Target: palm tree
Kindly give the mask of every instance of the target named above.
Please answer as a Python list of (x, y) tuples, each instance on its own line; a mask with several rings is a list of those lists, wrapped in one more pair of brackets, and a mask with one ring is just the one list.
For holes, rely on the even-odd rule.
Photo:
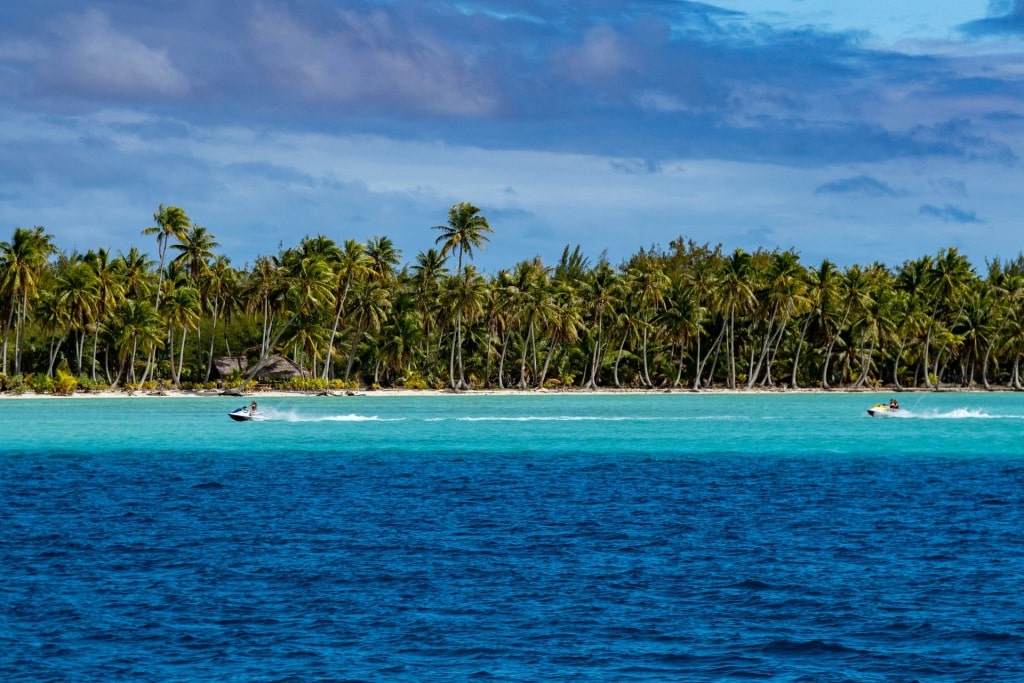
[(678, 277), (671, 280), (665, 299), (666, 303), (664, 311), (658, 316), (656, 322), (665, 332), (673, 346), (678, 345), (679, 355), (676, 364), (676, 375), (672, 383), (673, 388), (681, 385), (687, 345), (690, 340), (699, 336), (702, 332), (700, 321), (701, 317), (695, 295), (682, 278)]
[(31, 230), (16, 228), (10, 242), (0, 242), (0, 294), (6, 302), (7, 307), (4, 329), (1, 370), (3, 375), (7, 374), (8, 345), (10, 329), (15, 323), (15, 374), (21, 374), (21, 343), (30, 305), (37, 293), (43, 269), (50, 256), (57, 252), (52, 242), (52, 235), (46, 233), (43, 227), (37, 226)]
[(736, 364), (737, 346), (736, 321), (738, 317), (752, 311), (756, 302), (752, 277), (752, 257), (741, 249), (736, 249), (731, 256), (725, 261), (722, 273), (721, 292), (723, 310), (725, 314), (723, 326), (726, 330), (728, 375), (727, 386), (731, 389), (736, 388), (737, 374)]
[(370, 262), (363, 244), (348, 238), (339, 252), (334, 267), (335, 285), (335, 295), (334, 318), (327, 345), (327, 350), (323, 372), (323, 379), (327, 381), (332, 365), (331, 360), (334, 353), (334, 346), (341, 319), (347, 303), (349, 293), (354, 283), (367, 276), (370, 271)]
[[(413, 273), (411, 284), (416, 294), (416, 303), (422, 328), (422, 334), (424, 366), (430, 372), (433, 364), (431, 350), (439, 311), (438, 300), (440, 280), (449, 274), (444, 265), (445, 260), (437, 249), (432, 248), (418, 254), (415, 263), (412, 267)], [(440, 344), (440, 335), (438, 335), (438, 347)]]
[(58, 271), (55, 289), (55, 304), (58, 311), (62, 311), (71, 332), (75, 333), (75, 345), (77, 373), (81, 374), (83, 367), (84, 343), (88, 327), (97, 317), (99, 282), (95, 272), (84, 260), (74, 258)]
[(764, 294), (767, 311), (767, 323), (762, 346), (756, 365), (749, 374), (747, 388), (752, 388), (761, 372), (762, 363), (765, 369), (762, 385), (773, 385), (771, 369), (774, 357), (788, 328), (788, 323), (794, 312), (798, 311), (804, 306), (806, 286), (803, 269), (799, 265), (798, 257), (793, 251), (779, 252), (773, 253), (768, 267), (766, 287)]
[[(467, 269), (464, 274), (462, 267), (463, 253), (472, 258), (474, 248), (483, 248), (484, 243), (488, 241), (487, 233), (493, 232), (486, 218), (480, 214), (480, 209), (466, 201), (450, 207), (447, 224), (433, 227), (443, 233), (436, 239), (435, 244), (442, 244), (441, 257), (445, 257), (453, 250), (457, 251), (457, 264), (456, 273), (464, 277), (464, 282), (468, 288), (470, 274)], [(451, 387), (456, 390), (466, 388), (461, 354), (462, 334), (462, 307), (457, 307), (455, 313), (455, 334), (452, 347), (449, 371)], [(459, 360), (459, 378), (456, 382), (454, 368), (457, 351)]]
[(389, 283), (395, 278), (394, 267), (400, 262), (401, 251), (396, 248), (392, 240), (387, 237), (375, 237), (368, 239), (365, 248), (365, 253), (369, 263), (369, 269), (373, 277), (382, 282)]
[(183, 209), (173, 206), (165, 206), (162, 203), (154, 214), (153, 218), (156, 225), (142, 230), (143, 235), (156, 235), (158, 245), (159, 261), (158, 278), (154, 310), (159, 311), (161, 287), (167, 249), (171, 238), (185, 242), (191, 221)]
[(941, 380), (938, 371), (938, 362), (943, 350), (942, 346), (936, 355), (934, 368), (929, 368), (929, 355), (932, 339), (938, 335), (950, 339), (943, 331), (947, 331), (955, 325), (961, 314), (966, 300), (966, 293), (975, 277), (974, 271), (967, 259), (954, 246), (941, 251), (934, 261), (926, 280), (926, 288), (932, 299), (931, 313), (932, 322), (926, 334), (924, 349), (925, 380), (927, 388), (932, 388), (930, 375), (935, 375), (936, 389)]
[(268, 357), (270, 353), (271, 336), (275, 327), (277, 314), (283, 310), (284, 293), (287, 287), (287, 272), (276, 256), (261, 256), (256, 259), (254, 266), (249, 270), (241, 289), (241, 294), (245, 303), (245, 309), (249, 315), (258, 315), (261, 325), (260, 358)]
[(185, 234), (181, 236), (180, 243), (171, 245), (171, 248), (180, 252), (171, 262), (187, 268), (192, 285), (194, 286), (198, 283), (201, 276), (209, 266), (210, 261), (215, 257), (213, 250), (221, 245), (215, 241), (215, 236), (204, 227), (193, 224)]
[(352, 306), (356, 319), (350, 344), (348, 360), (346, 365), (345, 380), (349, 380), (360, 347), (366, 334), (370, 331), (377, 332), (381, 330), (388, 318), (391, 309), (393, 292), (391, 288), (378, 280), (373, 278), (367, 278), (357, 282), (351, 293)]
[[(335, 303), (334, 292), (334, 273), (328, 253), (320, 249), (288, 250), (282, 255), (281, 262), (285, 275), (285, 289), (283, 299), (287, 309), (292, 315), (269, 346), (267, 356), (291, 327), (303, 328), (300, 347), (306, 350), (306, 343), (321, 342), (327, 337), (322, 333), (321, 317), (324, 311), (333, 309)], [(292, 337), (298, 334), (298, 330), (291, 330)], [(263, 361), (266, 355), (258, 360)], [(314, 335), (313, 327), (317, 328)]]
[(225, 256), (217, 256), (200, 278), (199, 289), (208, 300), (211, 313), (212, 323), (206, 370), (204, 382), (209, 382), (212, 372), (217, 328), (221, 318), (225, 318), (225, 322), (230, 319), (232, 313), (238, 309), (237, 295), (239, 284), (239, 273), (230, 266), (230, 260)]
[[(184, 351), (188, 330), (198, 328), (201, 312), (201, 306), (200, 295), (196, 289), (186, 284), (181, 284), (173, 288), (165, 300), (165, 306), (161, 315), (165, 318), (168, 331), (169, 348), (171, 372), (176, 388), (181, 389), (181, 377), (184, 360)], [(182, 330), (177, 365), (174, 358), (174, 328)]]
[(589, 315), (593, 328), (587, 328), (592, 337), (589, 366), (590, 373), (583, 386), (596, 390), (598, 383), (598, 374), (602, 363), (604, 342), (603, 338), (606, 318), (612, 315), (619, 300), (621, 288), (616, 273), (603, 255), (595, 267), (588, 273), (583, 282), (582, 296), (584, 301), (589, 303)]
[(798, 375), (802, 348), (812, 324), (816, 324), (824, 334), (828, 335), (828, 322), (833, 314), (832, 310), (840, 296), (841, 274), (834, 263), (825, 258), (818, 268), (811, 267), (808, 272), (808, 310), (796, 344), (790, 385), (794, 389), (798, 387)]
[(117, 261), (112, 259), (107, 249), (102, 248), (86, 253), (83, 260), (93, 271), (96, 281), (96, 301), (95, 320), (93, 324), (93, 344), (91, 362), (91, 379), (96, 382), (96, 370), (100, 331), (113, 310), (124, 295), (124, 287), (118, 275)]
[(146, 301), (128, 299), (123, 301), (114, 314), (111, 326), (114, 346), (117, 352), (120, 366), (111, 386), (116, 386), (124, 375), (128, 383), (136, 384), (135, 370), (138, 350), (140, 346), (160, 346), (163, 342), (162, 328), (157, 314), (153, 306)]
[[(695, 367), (693, 390), (699, 390), (705, 367), (713, 354), (717, 353), (725, 331), (724, 325), (706, 353), (702, 351), (702, 338), (716, 311), (720, 310), (722, 295), (721, 280), (724, 262), (720, 246), (712, 249), (705, 245), (698, 245), (691, 240), (685, 245), (680, 241), (675, 244), (679, 258), (684, 261), (680, 268), (680, 275), (693, 302), (695, 318), (694, 322), (697, 328), (694, 353)], [(708, 383), (713, 379), (709, 375)]]
[(641, 332), (641, 367), (643, 384), (649, 387), (654, 385), (650, 375), (648, 360), (649, 355), (648, 351), (649, 337), (654, 319), (665, 306), (665, 293), (670, 285), (670, 280), (654, 257), (641, 254), (627, 272), (632, 295), (636, 297), (636, 310), (638, 317), (638, 325)]
[(154, 263), (148, 257), (136, 247), (131, 247), (126, 255), (123, 251), (116, 260), (114, 266), (120, 285), (123, 296), (130, 299), (141, 300), (148, 298), (154, 285), (151, 276), (151, 270)]

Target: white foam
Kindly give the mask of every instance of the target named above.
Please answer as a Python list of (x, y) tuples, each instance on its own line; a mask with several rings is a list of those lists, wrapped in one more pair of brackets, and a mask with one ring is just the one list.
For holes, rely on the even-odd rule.
[(301, 414), (295, 411), (285, 411), (271, 409), (263, 411), (267, 420), (290, 422), (356, 422), (379, 421), (383, 422), (400, 421), (405, 418), (400, 418), (382, 419), (375, 415), (370, 416), (353, 414), (341, 415), (315, 415)]

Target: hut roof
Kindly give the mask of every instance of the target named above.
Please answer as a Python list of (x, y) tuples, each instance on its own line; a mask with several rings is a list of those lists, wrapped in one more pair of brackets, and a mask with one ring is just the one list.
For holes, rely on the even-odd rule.
[(286, 357), (278, 355), (274, 355), (267, 358), (257, 366), (252, 375), (258, 380), (271, 379), (289, 379), (295, 377), (305, 377), (309, 374), (295, 363)]
[(246, 370), (248, 366), (248, 362), (246, 356), (216, 356), (212, 358), (213, 367), (219, 377), (224, 378), (235, 372), (242, 372)]

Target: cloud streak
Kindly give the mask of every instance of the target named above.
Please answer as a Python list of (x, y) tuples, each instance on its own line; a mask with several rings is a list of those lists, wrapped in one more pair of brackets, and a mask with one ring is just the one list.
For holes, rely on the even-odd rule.
[[(511, 258), (557, 253), (570, 241), (620, 253), (685, 234), (750, 247), (792, 247), (838, 260), (879, 253), (870, 236), (876, 227), (891, 258), (942, 247), (928, 225), (1013, 224), (1024, 122), (1024, 79), (1019, 72), (1022, 2), (991, 2), (987, 16), (947, 23), (947, 36), (882, 45), (858, 24), (832, 26), (801, 20), (802, 2), (783, 0), (754, 15), (726, 3), (584, 0), (570, 6), (536, 0), (393, 1), (242, 0), (136, 3), (125, 0), (41, 1), (0, 6), (0, 221), (12, 226), (45, 223), (71, 233), (68, 216), (95, 216), (94, 233), (138, 242), (138, 230), (159, 203), (181, 204), (225, 244), (265, 252), (308, 231), (346, 230), (420, 241), (419, 229), (441, 222), (451, 203), (470, 199), (500, 220)], [(966, 234), (980, 255), (1003, 248), (992, 235)], [(251, 235), (254, 224), (267, 234), (257, 245)], [(911, 25), (890, 32), (908, 36)]]

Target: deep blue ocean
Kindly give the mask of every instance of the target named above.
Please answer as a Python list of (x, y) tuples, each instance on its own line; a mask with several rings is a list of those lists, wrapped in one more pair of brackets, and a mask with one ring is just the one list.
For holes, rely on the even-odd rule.
[(890, 395), (851, 394), (669, 395), (374, 396), (263, 398), (266, 421), (236, 424), (226, 417), (239, 398), (0, 400), (0, 678), (4, 681), (769, 681), (1022, 681), (1024, 665), (1024, 395), (1012, 393), (902, 393), (902, 418), (871, 418), (865, 409)]

